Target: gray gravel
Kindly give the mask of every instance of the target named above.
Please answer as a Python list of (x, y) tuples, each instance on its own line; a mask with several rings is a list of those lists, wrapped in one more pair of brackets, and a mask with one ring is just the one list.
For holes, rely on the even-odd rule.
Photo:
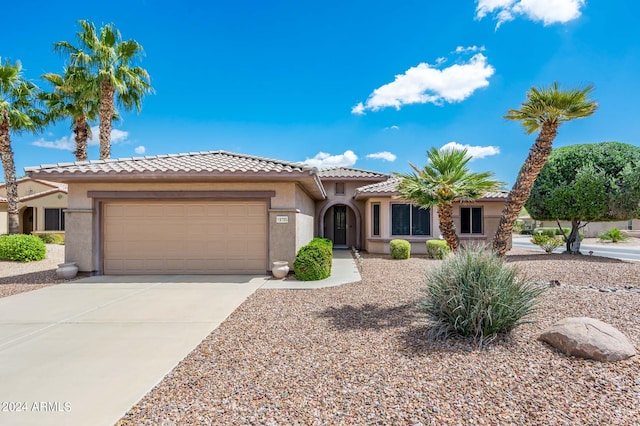
[(415, 307), (421, 296), (425, 270), (439, 263), (419, 257), (397, 262), (382, 256), (363, 255), (362, 282), (334, 288), (304, 291), (286, 290), (258, 290), (118, 422), (119, 425), (158, 424), (299, 424), (303, 425), (348, 424), (392, 424), (425, 425), (435, 424), (640, 425), (640, 356), (616, 363), (602, 363), (566, 357), (536, 339), (539, 334), (554, 322), (566, 316), (591, 316), (612, 324), (628, 336), (636, 345), (640, 344), (640, 294), (628, 292), (604, 292), (588, 289), (588, 285), (614, 287), (622, 285), (640, 287), (640, 265), (593, 257), (571, 257), (513, 251), (508, 260), (535, 281), (559, 280), (560, 284), (547, 290), (531, 323), (520, 327), (482, 352), (465, 340), (427, 341), (428, 324)]
[(58, 279), (55, 272), (57, 268), (57, 265), (64, 262), (64, 245), (50, 244), (46, 244), (46, 257), (44, 260), (32, 262), (20, 262), (0, 261), (0, 297), (4, 297), (53, 285), (64, 282), (64, 279)]

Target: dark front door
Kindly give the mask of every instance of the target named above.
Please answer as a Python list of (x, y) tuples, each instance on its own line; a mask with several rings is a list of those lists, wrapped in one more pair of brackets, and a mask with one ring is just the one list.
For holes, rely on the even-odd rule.
[(334, 245), (346, 245), (346, 233), (347, 229), (346, 222), (346, 206), (334, 206)]

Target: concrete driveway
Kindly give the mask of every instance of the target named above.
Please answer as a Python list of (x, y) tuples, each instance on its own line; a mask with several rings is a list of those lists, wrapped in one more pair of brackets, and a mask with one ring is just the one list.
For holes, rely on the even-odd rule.
[(134, 404), (151, 389), (248, 297), (266, 281), (269, 277), (243, 276), (146, 276), (142, 277), (94, 277), (0, 299), (0, 424), (23, 425), (112, 425)]

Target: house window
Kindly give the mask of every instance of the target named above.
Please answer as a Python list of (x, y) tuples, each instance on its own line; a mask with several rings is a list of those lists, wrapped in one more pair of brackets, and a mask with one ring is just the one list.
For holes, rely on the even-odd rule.
[(482, 225), (482, 207), (461, 207), (460, 211), (461, 219), (461, 234), (483, 234)]
[(63, 208), (44, 208), (45, 216), (45, 230), (50, 231), (65, 231), (65, 216)]
[(431, 234), (430, 227), (430, 217), (431, 209), (424, 209), (414, 205), (406, 204), (392, 204), (391, 209), (392, 235), (411, 235), (418, 236), (429, 235)]
[(380, 236), (380, 204), (373, 204), (372, 207), (372, 235), (375, 236)]
[(633, 230), (633, 220), (629, 220), (627, 224), (627, 230)]
[(342, 182), (337, 182), (335, 188), (335, 194), (338, 195), (344, 195), (345, 193), (345, 184)]

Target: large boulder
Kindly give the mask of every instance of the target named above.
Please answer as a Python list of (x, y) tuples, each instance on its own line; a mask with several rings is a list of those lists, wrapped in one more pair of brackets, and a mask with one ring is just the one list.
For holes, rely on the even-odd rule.
[(601, 361), (619, 361), (636, 355), (636, 351), (633, 345), (626, 336), (612, 326), (596, 319), (585, 317), (564, 318), (540, 335), (540, 339), (568, 355)]

